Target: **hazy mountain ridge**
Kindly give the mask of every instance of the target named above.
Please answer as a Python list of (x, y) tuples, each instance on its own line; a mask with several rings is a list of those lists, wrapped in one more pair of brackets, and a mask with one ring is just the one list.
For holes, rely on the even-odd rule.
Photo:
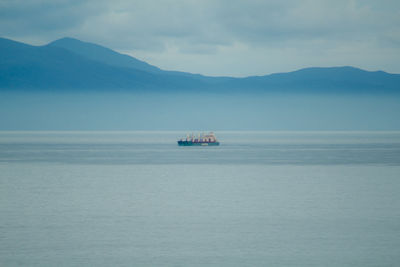
[(65, 37), (66, 38), (59, 39), (48, 44), (47, 46), (63, 48), (71, 52), (75, 53), (79, 55), (87, 58), (91, 60), (107, 64), (113, 66), (125, 68), (132, 68), (134, 69), (157, 73), (161, 71), (160, 69), (145, 62), (139, 60), (130, 56), (118, 53), (112, 50), (96, 44), (84, 42), (73, 38)]
[(96, 44), (88, 43), (71, 38), (63, 38), (42, 46), (33, 46), (0, 37), (0, 88), (7, 89), (20, 89), (81, 90), (85, 89), (96, 90), (142, 90), (163, 91), (200, 89), (210, 91), (246, 91), (303, 92), (307, 91), (318, 92), (367, 92), (400, 93), (400, 75), (387, 73), (382, 71), (371, 72), (351, 67), (309, 68), (287, 73), (280, 73), (262, 76), (253, 76), (244, 78), (222, 77), (209, 77), (201, 75), (174, 71), (165, 71), (130, 56), (121, 54)]

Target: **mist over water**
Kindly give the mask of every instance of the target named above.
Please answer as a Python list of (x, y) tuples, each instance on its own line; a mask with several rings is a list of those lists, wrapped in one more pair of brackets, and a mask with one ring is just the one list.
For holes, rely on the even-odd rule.
[(219, 147), (177, 147), (176, 140), (186, 133), (182, 131), (110, 132), (0, 132), (0, 265), (9, 266), (133, 266), (395, 266), (399, 260), (400, 239), (398, 235), (400, 215), (400, 132), (259, 132), (221, 131), (215, 132), (221, 143)]
[(150, 93), (142, 92), (68, 92), (0, 92), (0, 130), (185, 130), (189, 129), (198, 130), (206, 129), (219, 130), (400, 130), (400, 96), (395, 94), (391, 95), (379, 94), (364, 95), (338, 94), (306, 94), (248, 93), (205, 93), (191, 89), (191, 91)]

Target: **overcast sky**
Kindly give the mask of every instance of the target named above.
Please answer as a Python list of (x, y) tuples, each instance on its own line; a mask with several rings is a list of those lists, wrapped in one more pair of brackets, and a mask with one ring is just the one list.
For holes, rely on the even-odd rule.
[(207, 75), (248, 76), (290, 71), (305, 67), (318, 66), (338, 66), (349, 65), (369, 70), (382, 70), (394, 73), (400, 73), (400, 0), (245, 0), (241, 1), (227, 0), (72, 0), (0, 0), (0, 36), (37, 45), (45, 44), (53, 40), (67, 36), (100, 44), (120, 52), (126, 53), (164, 69), (185, 71)]

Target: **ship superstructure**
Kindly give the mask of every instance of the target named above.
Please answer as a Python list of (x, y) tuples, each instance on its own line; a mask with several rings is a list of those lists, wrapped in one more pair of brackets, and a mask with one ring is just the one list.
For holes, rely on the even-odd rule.
[(208, 134), (203, 133), (197, 134), (199, 135), (189, 134), (185, 137), (187, 138), (182, 138), (179, 140), (177, 142), (179, 146), (218, 146), (219, 142), (213, 132), (209, 132)]

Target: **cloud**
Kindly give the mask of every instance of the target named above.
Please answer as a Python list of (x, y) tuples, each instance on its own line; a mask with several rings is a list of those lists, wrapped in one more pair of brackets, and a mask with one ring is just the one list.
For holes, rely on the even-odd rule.
[[(24, 0), (2, 0), (0, 4), (0, 31), (3, 36), (30, 42), (43, 43), (65, 36), (70, 36), (104, 45), (117, 50), (126, 52), (168, 69), (178, 69), (209, 74), (229, 74), (238, 75), (261, 74), (265, 72), (274, 72), (272, 64), (276, 66), (276, 71), (283, 70), (290, 71), (294, 66), (302, 67), (311, 64), (326, 65), (339, 64), (370, 68), (374, 66), (390, 71), (400, 72), (400, 42), (400, 2), (392, 0), (375, 1), (371, 0), (251, 0), (244, 1), (234, 0), (166, 0), (162, 1), (116, 0), (112, 1), (104, 0)], [(241, 66), (232, 66), (233, 63)]]
[(1, 32), (10, 35), (21, 37), (32, 35), (40, 35), (45, 36), (53, 33), (54, 32), (61, 32), (66, 30), (79, 28), (80, 26), (87, 16), (88, 9), (84, 6), (88, 3), (76, 1), (18, 1), (2, 1), (0, 4), (0, 10)]

